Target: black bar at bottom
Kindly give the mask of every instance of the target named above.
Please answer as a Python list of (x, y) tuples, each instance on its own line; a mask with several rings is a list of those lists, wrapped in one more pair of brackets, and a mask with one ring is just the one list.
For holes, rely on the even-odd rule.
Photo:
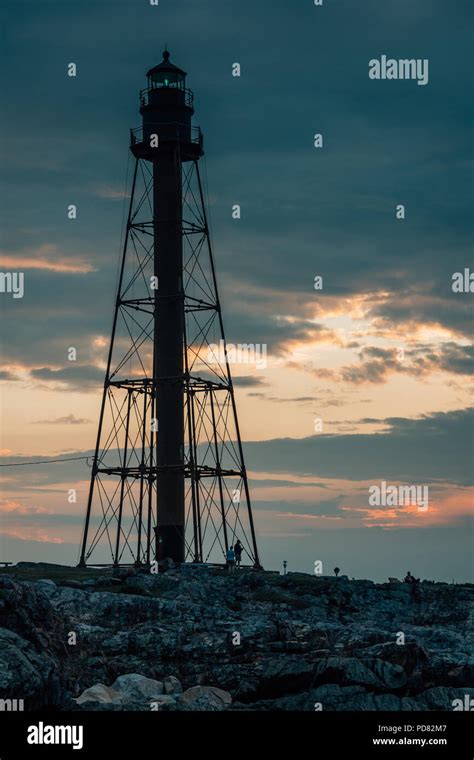
[[(472, 715), (468, 712), (379, 712), (375, 713), (333, 712), (302, 713), (233, 711), (208, 713), (202, 712), (147, 712), (59, 712), (0, 713), (0, 760), (15, 760), (26, 755), (41, 758), (89, 758), (112, 757), (120, 760), (136, 756), (136, 747), (153, 747), (158, 731), (166, 731), (168, 736), (175, 736), (180, 748), (180, 755), (195, 754), (195, 738), (199, 731), (209, 742), (222, 743), (222, 730), (231, 743), (242, 737), (262, 738), (266, 757), (287, 758), (309, 757), (442, 758), (457, 760), (472, 760)], [(49, 744), (44, 740), (55, 733), (49, 730), (50, 726), (77, 729), (68, 733), (76, 739), (77, 752), (70, 744)], [(248, 742), (244, 741), (239, 754), (249, 754)], [(43, 739), (42, 744), (29, 743), (27, 737)], [(69, 735), (64, 729), (62, 735)]]

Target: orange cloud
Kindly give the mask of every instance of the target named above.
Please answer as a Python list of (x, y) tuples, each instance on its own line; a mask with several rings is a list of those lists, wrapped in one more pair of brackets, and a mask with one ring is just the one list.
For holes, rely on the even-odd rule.
[(75, 273), (88, 273), (96, 270), (92, 265), (79, 257), (75, 258), (65, 258), (61, 256), (57, 256), (57, 246), (50, 244), (44, 244), (33, 250), (23, 249), (15, 253), (7, 252), (0, 254), (0, 266), (5, 269), (12, 269), (16, 271), (26, 269), (46, 270), (58, 272)]
[(1, 530), (0, 533), (5, 536), (25, 541), (35, 541), (43, 543), (61, 544), (65, 543), (63, 539), (55, 536), (51, 536), (41, 529), (33, 528), (11, 528), (7, 530)]
[(52, 514), (54, 513), (41, 507), (30, 507), (10, 498), (6, 498), (4, 499), (0, 499), (0, 512), (7, 513), (11, 513), (25, 515), (48, 514)]

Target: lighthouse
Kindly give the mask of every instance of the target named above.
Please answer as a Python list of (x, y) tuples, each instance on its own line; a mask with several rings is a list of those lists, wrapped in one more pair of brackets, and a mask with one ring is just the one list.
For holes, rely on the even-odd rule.
[[(229, 358), (226, 350), (225, 335), (199, 161), (204, 154), (202, 130), (193, 124), (193, 92), (186, 87), (186, 72), (171, 62), (169, 50), (164, 50), (162, 62), (147, 71), (147, 87), (139, 92), (140, 125), (130, 131), (130, 149), (134, 163), (131, 193), (92, 471), (81, 547), (80, 566), (92, 562), (92, 556), (108, 557), (113, 566), (132, 564), (139, 567), (169, 559), (177, 563), (223, 561), (230, 545), (240, 539), (254, 568), (260, 565)], [(211, 347), (217, 340), (224, 346), (223, 355), (213, 362)]]

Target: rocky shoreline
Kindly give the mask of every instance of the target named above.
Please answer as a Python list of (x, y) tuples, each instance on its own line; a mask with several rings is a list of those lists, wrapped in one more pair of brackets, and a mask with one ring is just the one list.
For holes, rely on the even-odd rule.
[(405, 583), (376, 584), (366, 580), (319, 577), (296, 573), (285, 575), (244, 569), (230, 577), (221, 567), (186, 566), (155, 575), (143, 571), (117, 578), (109, 571), (79, 573), (73, 568), (21, 563), (0, 573), (0, 700), (24, 699), (25, 710), (268, 710), (273, 711), (362, 710), (458, 710), (474, 705), (474, 670), (472, 620), (474, 586), (425, 582), (417, 585), (417, 594)]

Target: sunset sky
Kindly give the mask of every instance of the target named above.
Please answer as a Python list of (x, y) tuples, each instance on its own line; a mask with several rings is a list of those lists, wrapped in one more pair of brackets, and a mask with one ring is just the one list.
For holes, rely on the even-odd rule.
[[(139, 125), (138, 98), (148, 68), (159, 62), (166, 41), (173, 62), (186, 70), (195, 98), (195, 118), (204, 133), (208, 192), (218, 279), (228, 342), (266, 344), (267, 367), (235, 364), (232, 368), (263, 566), (311, 572), (317, 559), (329, 574), (336, 564), (350, 576), (382, 580), (407, 573), (440, 580), (472, 580), (473, 431), (472, 396), (472, 293), (452, 292), (452, 274), (474, 266), (472, 254), (472, 74), (464, 66), (470, 55), (467, 0), (327, 0), (318, 8), (311, 0), (263, 2), (252, 0), (163, 0), (154, 8), (145, 0), (43, 1), (5, 0), (3, 14), (2, 229), (0, 270), (25, 272), (24, 298), (1, 292), (2, 463), (91, 454), (94, 444), (115, 293), (124, 207), (130, 183), (129, 128)], [(0, 559), (76, 563), (90, 472), (84, 461), (1, 469)], [(369, 80), (368, 61), (381, 56), (429, 59), (429, 83)], [(428, 485), (430, 508), (370, 506), (367, 489), (379, 483)], [(67, 219), (68, 204), (77, 204), (78, 220)], [(77, 78), (67, 77), (67, 63), (77, 63)], [(76, 505), (66, 501), (71, 487), (79, 491)], [(232, 205), (241, 204), (242, 219), (232, 219)], [(314, 133), (322, 133), (324, 148), (313, 147)], [(396, 205), (405, 205), (406, 219), (396, 219)], [(70, 346), (77, 348), (77, 362), (66, 359)], [(232, 63), (241, 63), (241, 77), (232, 77)], [(323, 277), (323, 290), (312, 287), (317, 274)]]

